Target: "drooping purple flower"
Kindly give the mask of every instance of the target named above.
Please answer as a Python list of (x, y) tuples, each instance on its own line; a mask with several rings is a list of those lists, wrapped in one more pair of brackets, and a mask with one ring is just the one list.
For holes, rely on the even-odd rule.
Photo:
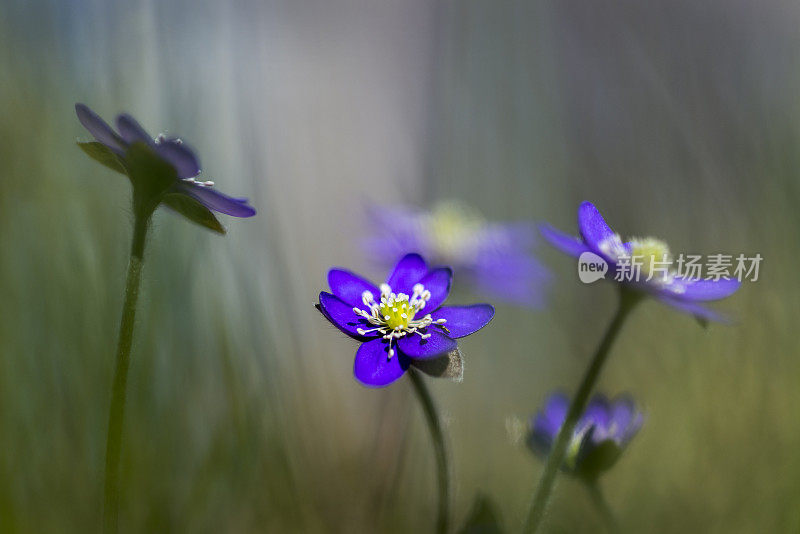
[[(632, 397), (628, 395), (620, 395), (610, 401), (602, 394), (596, 394), (591, 399), (573, 431), (561, 469), (566, 472), (584, 477), (594, 478), (614, 465), (625, 448), (643, 425), (643, 414), (636, 409)], [(544, 407), (530, 420), (527, 438), (527, 444), (539, 457), (546, 458), (550, 452), (560, 429), (565, 421), (570, 402), (568, 397), (562, 393), (558, 392), (550, 395)]]
[(332, 293), (321, 291), (317, 307), (327, 319), (343, 332), (361, 343), (356, 353), (354, 368), (355, 378), (367, 387), (383, 387), (400, 378), (413, 360), (426, 361), (441, 357), (458, 349), (456, 340), (482, 329), (494, 317), (494, 308), (488, 304), (441, 307), (450, 292), (452, 272), (449, 267), (429, 268), (420, 254), (412, 253), (401, 258), (392, 271), (385, 283), (378, 286), (347, 270), (335, 268), (328, 272), (328, 282)]
[(542, 308), (546, 300), (545, 288), (551, 277), (549, 271), (531, 252), (537, 242), (536, 227), (529, 223), (494, 223), (486, 221), (478, 212), (458, 202), (448, 201), (437, 204), (430, 212), (411, 207), (385, 206), (368, 213), (373, 234), (365, 240), (365, 249), (370, 257), (393, 258), (409, 252), (418, 252), (433, 261), (451, 266), (481, 293), (518, 305), (534, 308)]
[(199, 161), (194, 151), (178, 138), (160, 135), (153, 139), (129, 114), (121, 114), (116, 117), (117, 132), (86, 105), (79, 103), (74, 106), (78, 117), (81, 123), (101, 145), (110, 150), (114, 155), (89, 153), (117, 171), (128, 174), (128, 154), (132, 145), (139, 143), (146, 147), (160, 159), (170, 165), (175, 170), (175, 180), (163, 194), (177, 194), (187, 196), (211, 210), (237, 217), (251, 217), (257, 212), (250, 206), (247, 199), (230, 197), (216, 190), (213, 182), (196, 180), (201, 171)]
[(632, 267), (638, 263), (640, 274), (639, 278), (621, 276), (619, 282), (627, 286), (651, 295), (658, 300), (683, 312), (691, 314), (701, 320), (726, 321), (724, 316), (703, 306), (702, 302), (724, 299), (737, 291), (741, 285), (739, 280), (721, 278), (717, 280), (692, 278), (675, 271), (669, 248), (664, 242), (653, 238), (634, 238), (625, 242), (609, 227), (596, 207), (588, 201), (581, 204), (578, 211), (579, 238), (566, 234), (548, 225), (541, 226), (541, 233), (553, 246), (570, 255), (578, 257), (588, 252), (598, 256), (608, 263), (608, 273), (630, 272)]

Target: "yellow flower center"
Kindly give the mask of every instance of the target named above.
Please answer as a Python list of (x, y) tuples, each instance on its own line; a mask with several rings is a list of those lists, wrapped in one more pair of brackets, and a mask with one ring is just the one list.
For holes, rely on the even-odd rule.
[(641, 262), (641, 270), (642, 274), (648, 275), (655, 271), (662, 272), (668, 268), (672, 261), (671, 253), (667, 244), (663, 241), (653, 238), (648, 237), (643, 239), (635, 238), (631, 240), (632, 248), (631, 256), (637, 263)]
[(417, 334), (423, 339), (429, 338), (432, 334), (426, 331), (429, 326), (436, 325), (446, 330), (444, 326), (447, 320), (442, 318), (434, 320), (429, 313), (416, 320), (414, 315), (425, 308), (426, 304), (431, 297), (431, 292), (425, 289), (422, 284), (418, 283), (414, 285), (411, 297), (404, 293), (394, 293), (388, 284), (382, 284), (380, 288), (381, 292), (380, 301), (376, 301), (373, 294), (369, 290), (362, 292), (362, 302), (366, 309), (354, 307), (353, 312), (367, 321), (372, 328), (358, 328), (357, 333), (363, 336), (373, 333), (379, 334), (389, 342), (388, 358), (396, 354), (391, 344), (398, 339), (407, 335)]
[(467, 256), (473, 252), (481, 229), (486, 225), (483, 218), (474, 210), (456, 201), (446, 201), (435, 206), (430, 215), (428, 224), (433, 245), (437, 255), (446, 260), (456, 260)]
[(402, 329), (408, 328), (410, 322), (413, 321), (416, 310), (416, 308), (410, 304), (408, 296), (401, 293), (393, 299), (385, 300), (380, 303), (379, 311), (385, 322), (386, 326), (393, 330), (399, 327)]

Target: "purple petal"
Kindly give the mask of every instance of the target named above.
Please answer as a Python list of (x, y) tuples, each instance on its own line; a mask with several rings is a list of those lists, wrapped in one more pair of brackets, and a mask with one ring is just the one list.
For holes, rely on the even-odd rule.
[(606, 397), (600, 394), (593, 396), (576, 426), (576, 432), (581, 430), (590, 426), (596, 426), (604, 430), (608, 427), (610, 419), (610, 410), (609, 403)]
[(586, 244), (595, 251), (599, 250), (598, 246), (600, 242), (614, 235), (613, 231), (607, 224), (598, 210), (592, 203), (585, 201), (580, 206), (578, 212), (578, 224), (581, 235)]
[(547, 299), (547, 285), (551, 278), (551, 273), (538, 259), (533, 256), (521, 253), (481, 257), (470, 273), (474, 283), (485, 293), (515, 304), (535, 309), (543, 307)]
[(375, 233), (364, 241), (364, 248), (369, 255), (380, 258), (399, 257), (412, 251), (425, 255), (430, 253), (430, 244), (427, 239), (426, 214), (420, 210), (406, 207), (382, 206), (369, 206), (366, 211), (370, 227), (374, 229)]
[(331, 269), (328, 274), (328, 282), (332, 292), (340, 299), (348, 304), (352, 307), (367, 308), (363, 305), (362, 296), (364, 291), (370, 291), (378, 302), (380, 298), (380, 290), (370, 282), (349, 271), (342, 269)]
[(126, 143), (131, 144), (135, 142), (140, 141), (152, 146), (155, 144), (153, 139), (149, 135), (139, 124), (134, 118), (127, 114), (119, 114), (116, 119), (116, 124), (120, 134)]
[(256, 214), (256, 210), (247, 204), (247, 199), (235, 198), (230, 197), (221, 193), (212, 187), (203, 186), (189, 182), (180, 181), (175, 185), (179, 191), (190, 196), (208, 208), (222, 213), (237, 217), (250, 217)]
[(699, 319), (730, 324), (732, 321), (724, 315), (709, 309), (695, 302), (679, 300), (679, 299), (661, 294), (657, 294), (656, 297), (661, 302), (686, 313), (693, 315)]
[(635, 406), (632, 398), (628, 395), (623, 395), (616, 398), (612, 403), (610, 409), (609, 429), (613, 430), (613, 434), (611, 437), (615, 439), (618, 443), (622, 443), (625, 434), (633, 422), (635, 411)]
[(76, 113), (81, 123), (92, 135), (95, 139), (109, 148), (116, 151), (123, 151), (125, 148), (120, 138), (108, 124), (87, 106), (81, 103), (76, 103), (75, 106)]
[(569, 398), (564, 394), (559, 392), (551, 395), (548, 399), (543, 411), (540, 411), (534, 424), (534, 429), (538, 428), (543, 432), (548, 433), (554, 440), (566, 417), (569, 406)]
[(428, 270), (425, 261), (419, 254), (412, 253), (404, 256), (396, 265), (393, 271), (387, 280), (387, 284), (391, 287), (393, 292), (398, 293), (402, 292), (411, 295), (413, 285), (420, 281), (421, 278), (427, 274)]
[(615, 433), (611, 436), (621, 447), (628, 443), (642, 426), (643, 420), (643, 414), (637, 411), (633, 399), (628, 395), (621, 395), (614, 400), (611, 409), (611, 427)]
[(422, 284), (426, 290), (430, 291), (431, 297), (426, 303), (423, 313), (429, 313), (439, 308), (448, 297), (453, 273), (451, 269), (446, 266), (441, 268), (436, 268), (420, 279), (418, 283)]
[(681, 300), (694, 301), (710, 301), (723, 299), (735, 293), (741, 287), (741, 283), (738, 279), (702, 280), (686, 280), (677, 279), (673, 282), (673, 286), (683, 288), (680, 292), (675, 294), (674, 298)]
[(356, 353), (353, 371), (356, 379), (364, 385), (370, 387), (383, 387), (395, 381), (402, 376), (408, 367), (409, 363), (402, 355), (397, 353), (392, 357), (388, 358), (388, 343), (384, 340), (379, 338), (362, 343)]
[(434, 320), (439, 319), (446, 319), (444, 326), (447, 330), (447, 336), (457, 339), (471, 334), (479, 330), (489, 323), (493, 317), (495, 312), (494, 308), (488, 304), (476, 304), (469, 306), (450, 306), (441, 308), (432, 313), (431, 316)]
[(583, 253), (591, 250), (582, 239), (562, 232), (546, 224), (540, 225), (540, 231), (543, 237), (553, 246), (563, 252), (572, 256), (578, 257)]
[(179, 178), (191, 178), (197, 176), (200, 172), (200, 167), (199, 162), (194, 152), (183, 143), (179, 143), (173, 140), (164, 140), (156, 145), (156, 151), (160, 156), (171, 164), (176, 170)]
[(624, 445), (628, 443), (638, 432), (642, 426), (644, 421), (644, 415), (640, 412), (636, 412), (629, 424), (622, 434), (621, 437), (621, 444)]
[(502, 254), (509, 253), (515, 253), (519, 251), (526, 251), (534, 247), (538, 243), (537, 225), (530, 222), (512, 222), (508, 223), (495, 223), (487, 224), (480, 232), (480, 242), (482, 242), (481, 248), (490, 250), (496, 253)]
[(538, 413), (533, 419), (530, 425), (530, 433), (528, 437), (528, 444), (533, 450), (543, 456), (546, 456), (550, 450), (560, 427), (560, 424), (554, 428), (551, 422), (543, 414)]
[(426, 359), (435, 357), (448, 352), (456, 348), (457, 344), (455, 340), (429, 327), (426, 332), (432, 335), (424, 340), (419, 334), (408, 334), (401, 338), (397, 342), (398, 348), (404, 353), (411, 358)]
[(559, 428), (565, 419), (569, 406), (570, 401), (567, 395), (560, 392), (550, 395), (544, 408), (544, 412), (549, 419), (557, 424)]
[[(328, 320), (343, 332), (353, 337), (364, 338), (357, 331), (358, 328), (362, 328), (367, 329), (371, 328), (367, 320), (355, 314), (352, 306), (344, 302), (332, 294), (325, 292), (321, 292), (319, 296), (319, 301), (321, 310)], [(374, 333), (370, 338), (380, 334)]]

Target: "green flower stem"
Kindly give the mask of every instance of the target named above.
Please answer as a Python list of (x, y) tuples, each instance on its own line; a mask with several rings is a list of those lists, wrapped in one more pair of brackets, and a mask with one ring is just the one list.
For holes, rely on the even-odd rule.
[(576, 425), (587, 404), (589, 396), (594, 387), (614, 341), (629, 313), (641, 298), (641, 294), (620, 286), (620, 297), (618, 309), (597, 349), (578, 389), (570, 404), (565, 421), (559, 432), (554, 445), (548, 457), (529, 509), (523, 532), (527, 534), (535, 533), (541, 524), (548, 501), (553, 488), (557, 472), (563, 461), (567, 447)]
[(128, 372), (134, 327), (136, 309), (139, 292), (145, 242), (150, 216), (140, 216), (135, 218), (133, 238), (129, 263), (116, 356), (116, 362), (111, 401), (109, 412), (104, 484), (103, 531), (108, 534), (117, 533), (120, 487), (120, 457)]
[(412, 367), (406, 371), (410, 377), (414, 390), (422, 406), (434, 446), (437, 467), (438, 489), (438, 510), (436, 526), (436, 533), (443, 534), (447, 532), (449, 523), (449, 472), (447, 454), (440, 419), (434, 403), (420, 372)]
[(595, 480), (586, 483), (586, 487), (595, 506), (602, 517), (608, 533), (611, 534), (618, 534), (620, 531), (619, 525), (597, 481)]

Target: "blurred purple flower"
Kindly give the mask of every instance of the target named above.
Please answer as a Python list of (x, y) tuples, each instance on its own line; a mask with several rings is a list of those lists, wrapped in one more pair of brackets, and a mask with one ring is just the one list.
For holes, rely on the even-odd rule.
[(344, 333), (361, 342), (356, 354), (354, 366), (354, 377), (366, 386), (384, 387), (401, 377), (413, 359), (428, 360), (442, 356), (458, 349), (456, 340), (482, 329), (494, 317), (494, 308), (487, 303), (467, 306), (440, 307), (449, 295), (452, 273), (449, 267), (430, 268), (419, 254), (408, 254), (397, 263), (386, 282), (379, 287), (349, 271), (335, 268), (329, 271), (328, 280), (332, 293), (321, 292), (317, 307), (326, 318)]
[[(621, 395), (610, 401), (603, 394), (596, 394), (589, 402), (586, 409), (576, 425), (569, 443), (564, 461), (561, 467), (564, 471), (584, 477), (594, 478), (604, 471), (613, 466), (625, 448), (643, 425), (643, 414), (636, 409), (632, 398), (628, 395)], [(544, 406), (530, 421), (527, 444), (536, 454), (543, 458), (549, 454), (567, 414), (570, 402), (567, 396), (559, 392), (551, 395)]]
[(542, 308), (546, 302), (545, 287), (550, 278), (549, 270), (529, 251), (536, 245), (537, 238), (535, 225), (528, 223), (490, 223), (474, 210), (454, 201), (437, 204), (430, 212), (415, 208), (387, 206), (372, 210), (368, 214), (374, 233), (365, 241), (365, 248), (370, 257), (397, 257), (408, 252), (417, 252), (437, 262), (451, 265), (459, 276), (464, 275), (480, 292), (515, 304), (536, 308)]
[(588, 201), (581, 204), (578, 211), (578, 223), (580, 238), (568, 235), (548, 225), (541, 226), (541, 233), (553, 246), (570, 255), (577, 257), (589, 252), (599, 256), (608, 263), (610, 273), (616, 273), (620, 268), (630, 269), (635, 257), (641, 261), (641, 275), (647, 275), (649, 280), (622, 279), (621, 283), (636, 290), (650, 294), (658, 300), (679, 310), (693, 315), (701, 320), (726, 321), (725, 317), (703, 306), (699, 302), (719, 300), (730, 296), (740, 288), (740, 282), (735, 279), (696, 279), (683, 276), (673, 270), (669, 248), (664, 242), (653, 238), (634, 238), (625, 243), (607, 224), (595, 206)]
[(248, 205), (248, 200), (244, 198), (234, 198), (223, 194), (213, 188), (214, 182), (195, 180), (201, 171), (198, 159), (193, 151), (178, 138), (167, 138), (163, 134), (153, 139), (129, 114), (121, 114), (116, 117), (117, 132), (113, 129), (101, 118), (84, 104), (79, 103), (74, 106), (79, 120), (97, 141), (114, 153), (125, 168), (126, 153), (131, 145), (138, 142), (142, 143), (160, 158), (174, 168), (176, 173), (176, 181), (166, 193), (177, 193), (190, 197), (209, 209), (237, 217), (250, 217), (256, 214), (255, 209)]

